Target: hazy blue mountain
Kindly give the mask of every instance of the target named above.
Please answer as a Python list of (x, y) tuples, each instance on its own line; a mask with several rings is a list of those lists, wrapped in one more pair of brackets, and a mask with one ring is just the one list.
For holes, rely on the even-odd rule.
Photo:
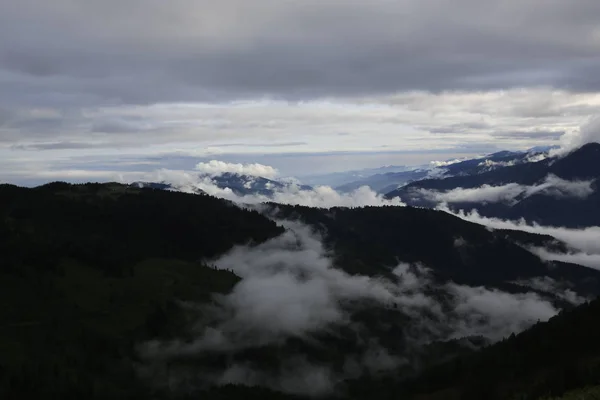
[[(283, 190), (288, 187), (290, 183), (260, 177), (230, 173), (224, 173), (217, 176), (199, 176), (200, 179), (210, 179), (214, 185), (222, 189), (229, 188), (236, 194), (242, 196), (255, 194), (269, 196), (275, 192)], [(179, 190), (174, 185), (164, 182), (155, 183), (149, 182), (136, 182), (132, 184), (138, 187), (145, 187), (166, 190)], [(298, 185), (302, 190), (311, 190), (312, 188), (306, 185)], [(201, 189), (196, 189), (196, 193), (204, 193)]]
[(368, 186), (373, 190), (379, 193), (386, 193), (410, 182), (422, 179), (428, 176), (430, 171), (423, 169), (416, 169), (416, 170), (397, 172), (392, 172), (377, 174), (336, 187), (335, 189), (341, 192), (351, 192), (363, 186)]
[[(440, 165), (433, 163), (426, 165), (410, 167), (382, 167), (379, 171), (375, 170), (351, 171), (345, 174), (345, 178), (354, 177), (354, 180), (335, 186), (336, 190), (343, 192), (350, 192), (362, 186), (368, 186), (375, 191), (383, 194), (388, 193), (412, 182), (428, 178), (439, 178), (478, 174), (511, 165), (515, 165), (529, 162), (549, 151), (547, 147), (531, 148), (526, 151), (501, 151), (488, 155), (456, 162), (449, 161)], [(404, 168), (401, 170), (387, 170), (394, 168)]]
[(317, 174), (302, 176), (298, 176), (301, 181), (313, 186), (322, 185), (326, 186), (337, 187), (357, 181), (363, 180), (375, 175), (412, 171), (421, 167), (411, 166), (405, 166), (401, 165), (397, 166), (390, 165), (376, 168), (371, 168), (338, 172), (323, 174)]
[(431, 196), (432, 193), (445, 193), (452, 190), (481, 188), (485, 185), (490, 186), (520, 185), (524, 188), (531, 187), (541, 187), (550, 175), (569, 182), (580, 181), (591, 182), (591, 193), (580, 197), (563, 195), (559, 188), (552, 192), (541, 190), (531, 194), (517, 196), (511, 202), (487, 201), (464, 201), (448, 203), (451, 209), (476, 210), (484, 216), (513, 219), (525, 218), (528, 222), (536, 222), (541, 224), (572, 227), (600, 225), (600, 197), (597, 180), (600, 176), (600, 143), (589, 143), (563, 157), (546, 158), (536, 162), (527, 162), (523, 155), (505, 154), (497, 154), (489, 160), (510, 164), (481, 172), (478, 166), (471, 160), (451, 166), (452, 176), (433, 179), (427, 179), (412, 183), (386, 194), (389, 198), (399, 196), (409, 205), (429, 207), (436, 207), (441, 202), (436, 198)]

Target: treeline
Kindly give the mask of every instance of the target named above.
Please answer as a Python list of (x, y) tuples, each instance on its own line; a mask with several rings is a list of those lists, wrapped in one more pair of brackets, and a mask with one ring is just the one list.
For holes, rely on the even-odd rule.
[[(573, 282), (577, 290), (593, 295), (600, 294), (600, 272), (574, 264), (554, 263), (553, 268), (516, 243), (544, 245), (552, 240), (549, 236), (502, 230), (492, 231), (483, 226), (463, 220), (442, 211), (405, 207), (395, 207), (333, 208), (326, 211), (308, 207), (278, 205), (279, 216), (284, 218), (299, 219), (322, 231), (328, 244), (336, 252), (337, 266), (353, 274), (390, 276), (390, 270), (400, 262), (420, 263), (432, 269), (435, 277), (439, 280), (474, 286), (493, 286), (509, 292), (524, 290), (508, 282), (542, 276)], [(551, 244), (557, 251), (564, 250), (564, 244)]]
[[(188, 327), (189, 316), (177, 301), (208, 302), (214, 293), (228, 293), (240, 279), (231, 273), (207, 267), (204, 262), (237, 244), (260, 243), (281, 233), (283, 229), (257, 212), (239, 209), (228, 202), (203, 195), (193, 195), (112, 184), (74, 185), (55, 183), (32, 189), (0, 184), (0, 399), (42, 398), (81, 399), (288, 399), (296, 398), (264, 389), (232, 385), (187, 395), (154, 388), (138, 378), (137, 369), (142, 363), (135, 346), (149, 338), (179, 337)], [(600, 301), (594, 301), (478, 352), (469, 353), (460, 342), (435, 343), (427, 349), (425, 371), (416, 376), (414, 369), (403, 368), (385, 378), (375, 375), (341, 383), (336, 397), (396, 399), (509, 399), (536, 400), (540, 397), (555, 397), (575, 388), (600, 384)], [(473, 284), (499, 283), (515, 277), (560, 274), (575, 281), (594, 282), (596, 272), (565, 266), (549, 270), (511, 240), (547, 240), (543, 238), (488, 231), (484, 228), (436, 211), (394, 207), (320, 210), (303, 207), (279, 206), (280, 217), (299, 218), (327, 233), (327, 243), (335, 251), (338, 265), (351, 273), (385, 276), (398, 261), (423, 262), (436, 270), (437, 278)], [(342, 363), (346, 355), (356, 351), (357, 342), (351, 332), (333, 332), (317, 339), (326, 344), (319, 352), (300, 340), (280, 349), (257, 349), (242, 356), (267, 368), (289, 354), (306, 354), (309, 359), (327, 364)], [(371, 329), (386, 348), (403, 353), (402, 332), (388, 327), (390, 319), (402, 317), (395, 310), (363, 308), (352, 314), (353, 321)], [(457, 237), (466, 242), (467, 252), (457, 252)], [(460, 354), (448, 363), (441, 361)]]
[(167, 394), (155, 393), (137, 379), (136, 366), (139, 362), (135, 346), (145, 339), (178, 334), (184, 329), (188, 317), (183, 309), (176, 304), (176, 300), (209, 301), (213, 293), (227, 293), (239, 279), (231, 273), (207, 268), (203, 261), (229, 250), (232, 246), (259, 243), (282, 233), (282, 228), (256, 212), (244, 210), (212, 197), (137, 188), (116, 184), (95, 184), (73, 185), (58, 182), (31, 189), (0, 184), (0, 367), (0, 399), (46, 398), (75, 399), (164, 398)]
[(54, 183), (31, 189), (6, 185), (0, 186), (0, 233), (3, 267), (14, 269), (23, 264), (44, 269), (55, 268), (60, 259), (70, 257), (94, 266), (110, 274), (125, 274), (129, 272), (126, 267), (132, 263), (148, 257), (176, 258), (191, 261), (213, 257), (226, 251), (234, 245), (261, 242), (282, 232), (282, 228), (256, 212), (242, 210), (216, 198), (150, 189), (137, 189), (117, 184), (95, 184), (71, 185), (64, 183)]
[(408, 379), (360, 380), (349, 382), (357, 399), (368, 399), (375, 391), (380, 399), (408, 399), (431, 400), (436, 399), (459, 400), (535, 400), (543, 398), (555, 398), (575, 389), (600, 385), (600, 298), (567, 312), (563, 312), (544, 323), (539, 323), (527, 330), (481, 350), (426, 370), (417, 377)]

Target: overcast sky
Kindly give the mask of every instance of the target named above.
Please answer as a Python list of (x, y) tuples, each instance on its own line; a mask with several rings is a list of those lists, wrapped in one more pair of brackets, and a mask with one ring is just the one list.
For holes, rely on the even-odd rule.
[(564, 133), (571, 132), (597, 113), (600, 102), (600, 0), (181, 0), (9, 0), (0, 3), (0, 180), (18, 182), (67, 178), (103, 180), (113, 172), (188, 167), (210, 159), (275, 165), (282, 173), (297, 175), (388, 164), (413, 164), (503, 149), (518, 149), (553, 143)]

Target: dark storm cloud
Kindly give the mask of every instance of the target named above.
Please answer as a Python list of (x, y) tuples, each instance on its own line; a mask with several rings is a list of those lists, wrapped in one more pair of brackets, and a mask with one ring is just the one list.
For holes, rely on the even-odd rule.
[(515, 0), (500, 2), (467, 0), (403, 1), (319, 1), (287, 2), (268, 0), (243, 1), (239, 0), (207, 1), (176, 0), (171, 2), (130, 0), (118, 1), (93, 0), (89, 2), (25, 0), (0, 4), (0, 105), (8, 101), (24, 103), (63, 104), (147, 103), (181, 101), (207, 101), (270, 95), (292, 98), (308, 98), (319, 96), (358, 95), (413, 90), (470, 90), (545, 85), (579, 91), (599, 89), (600, 49), (597, 22), (600, 17), (600, 3), (594, 0), (563, 1)]

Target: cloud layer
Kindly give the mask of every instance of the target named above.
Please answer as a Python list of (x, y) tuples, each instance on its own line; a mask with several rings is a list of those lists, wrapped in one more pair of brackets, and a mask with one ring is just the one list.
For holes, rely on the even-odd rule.
[[(221, 370), (217, 368), (203, 374), (210, 381), (224, 383), (230, 382), (263, 385), (291, 393), (320, 394), (331, 391), (337, 382), (344, 378), (355, 377), (365, 372), (393, 368), (407, 362), (408, 354), (433, 340), (443, 340), (480, 334), (494, 341), (527, 327), (539, 320), (546, 320), (559, 312), (550, 302), (536, 293), (510, 294), (494, 289), (458, 285), (451, 283), (439, 286), (434, 283), (427, 267), (400, 263), (393, 271), (396, 281), (381, 278), (347, 274), (333, 266), (332, 255), (325, 248), (321, 237), (306, 226), (296, 222), (280, 221), (288, 229), (283, 235), (254, 247), (237, 247), (211, 263), (218, 268), (230, 270), (243, 278), (230, 294), (215, 298), (215, 303), (202, 311), (203, 318), (192, 340), (146, 343), (142, 353), (148, 361), (160, 362), (179, 357), (198, 357), (208, 354), (242, 354), (249, 349), (286, 347), (290, 340), (299, 340), (318, 350), (323, 335), (343, 336), (342, 332), (351, 332), (355, 350), (345, 354), (344, 368), (315, 363), (302, 355), (289, 354), (274, 371), (263, 369), (252, 361), (237, 357), (238, 361)], [(411, 348), (407, 354), (381, 345), (377, 326), (360, 324), (352, 315), (362, 309), (378, 312), (387, 309), (381, 318), (391, 318), (385, 324), (401, 323), (404, 337), (396, 337), (396, 341), (406, 340)]]
[(0, 36), (7, 39), (0, 42), (0, 65), (4, 89), (13, 89), (5, 95), (18, 95), (12, 102), (28, 102), (27, 93), (36, 93), (34, 100), (66, 104), (78, 101), (100, 103), (115, 99), (125, 103), (195, 101), (211, 98), (237, 98), (271, 95), (301, 98), (336, 95), (358, 95), (415, 90), (477, 90), (493, 88), (548, 86), (580, 90), (598, 89), (598, 81), (593, 72), (597, 69), (599, 45), (595, 29), (600, 10), (593, 0), (583, 0), (567, 5), (558, 1), (525, 0), (504, 2), (500, 5), (485, 5), (469, 0), (438, 0), (433, 8), (415, 0), (402, 2), (350, 0), (342, 7), (335, 0), (292, 2), (254, 1), (252, 5), (240, 0), (210, 1), (175, 0), (167, 5), (157, 1), (129, 0), (122, 2), (96, 0), (76, 5), (66, 0), (57, 0), (50, 6), (42, 0), (25, 0), (18, 3), (3, 4), (0, 9)]
[(455, 213), (446, 208), (441, 207), (441, 209), (463, 219), (489, 227), (493, 229), (504, 229), (519, 230), (531, 233), (553, 236), (555, 238), (563, 242), (569, 247), (569, 251), (565, 253), (559, 253), (544, 248), (532, 247), (528, 249), (544, 260), (569, 262), (596, 269), (600, 269), (600, 227), (590, 227), (582, 229), (572, 229), (560, 227), (555, 227), (543, 226), (536, 224), (531, 225), (523, 220), (517, 221), (503, 220), (495, 218), (489, 218), (480, 216), (475, 210), (468, 213), (462, 211)]
[[(258, 204), (270, 202), (282, 204), (301, 205), (320, 208), (378, 206), (388, 205), (395, 206), (405, 206), (399, 198), (387, 199), (365, 186), (349, 193), (341, 193), (328, 186), (317, 186), (313, 188), (307, 188), (298, 184), (295, 180), (281, 180), (277, 182), (282, 186), (268, 187), (272, 192), (268, 194), (253, 193), (249, 194), (240, 194), (227, 187), (221, 187), (209, 176), (201, 176), (195, 173), (180, 171), (162, 170), (136, 177), (146, 181), (170, 183), (176, 189), (184, 192), (193, 193), (203, 192), (213, 196), (226, 199), (239, 204)], [(232, 164), (214, 163), (220, 167), (220, 172), (212, 168), (212, 172), (216, 175), (238, 169), (242, 171), (253, 173), (274, 170), (270, 167), (256, 164), (247, 166)], [(246, 184), (252, 184), (249, 180)]]
[(570, 181), (564, 180), (554, 175), (548, 175), (543, 182), (535, 185), (529, 186), (513, 183), (500, 186), (483, 185), (476, 188), (456, 188), (445, 192), (441, 192), (425, 189), (419, 189), (419, 193), (431, 200), (441, 203), (504, 203), (513, 205), (522, 200), (531, 196), (538, 195), (548, 196), (560, 198), (566, 197), (577, 198), (586, 198), (594, 192), (592, 185), (595, 180), (585, 181)]
[(226, 173), (231, 173), (240, 175), (244, 175), (268, 178), (276, 178), (279, 174), (277, 170), (273, 167), (256, 163), (252, 164), (228, 163), (216, 160), (212, 160), (207, 163), (202, 162), (197, 164), (195, 169), (202, 174), (205, 174), (213, 176), (217, 176)]
[[(3, 180), (16, 182), (48, 176), (98, 179), (100, 166), (118, 173), (126, 171), (118, 161), (126, 157), (142, 162), (150, 157), (163, 159), (163, 168), (177, 169), (165, 161), (174, 155), (231, 157), (220, 161), (248, 162), (274, 165), (286, 175), (376, 166), (372, 157), (347, 152), (386, 153), (386, 163), (418, 164), (441, 158), (433, 153), (444, 150), (450, 158), (507, 148), (514, 149), (555, 142), (564, 134), (573, 135), (590, 116), (598, 113), (600, 82), (597, 77), (600, 50), (596, 24), (600, 10), (595, 0), (582, 0), (568, 4), (558, 1), (512, 0), (492, 5), (469, 0), (435, 0), (433, 5), (414, 0), (400, 2), (349, 0), (342, 5), (336, 0), (277, 1), (207, 0), (177, 0), (165, 3), (156, 0), (90, 1), (81, 4), (66, 0), (26, 0), (0, 4), (0, 155)], [(283, 154), (307, 155), (294, 168), (263, 160), (242, 159), (245, 155)], [(338, 157), (315, 157), (315, 153), (344, 152)]]
[(585, 144), (595, 142), (600, 144), (600, 116), (597, 114), (591, 118), (577, 130), (569, 132), (560, 137), (560, 148), (550, 153), (553, 155), (563, 155), (567, 154), (571, 151), (576, 149)]

